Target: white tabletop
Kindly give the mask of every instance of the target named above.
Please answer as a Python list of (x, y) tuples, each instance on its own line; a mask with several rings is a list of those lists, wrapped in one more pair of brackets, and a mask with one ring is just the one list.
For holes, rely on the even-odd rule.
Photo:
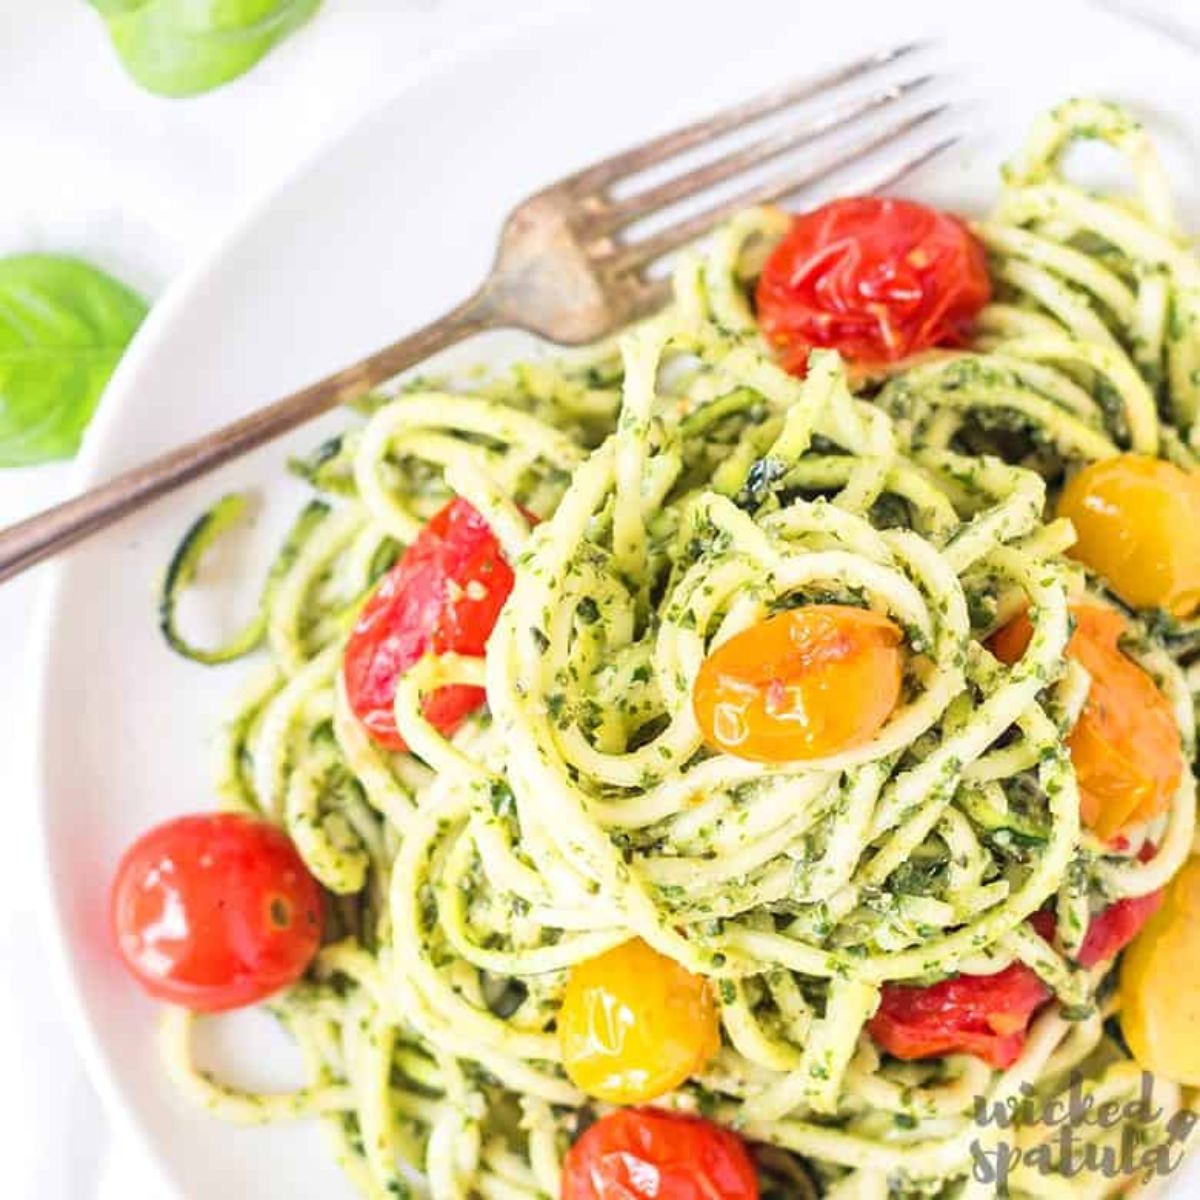
[[(0, 0), (0, 254), (32, 249), (77, 251), (156, 297), (244, 206), (339, 130), (394, 89), (397, 71), (453, 44), (466, 31), (545, 3), (535, 0), (328, 0), (318, 17), (247, 76), (214, 94), (184, 101), (160, 101), (138, 90), (115, 63), (99, 20), (84, 0)], [(37, 574), (0, 588), (0, 657), (10, 680), (0, 691), (0, 726), (10, 741), (0, 752), (0, 780), (8, 781), (9, 834), (0, 844), (0, 1077), (0, 1127), (4, 1152), (3, 1194), (18, 1200), (155, 1200), (133, 1156), (110, 1144), (103, 1119), (75, 1057), (54, 998), (36, 916), (33, 809), (23, 758), (29, 739), (22, 685), (38, 585)], [(0, 524), (9, 523), (72, 492), (71, 465), (52, 466), (0, 472)], [(1105, 6), (1141, 16), (1200, 50), (1200, 17), (1185, 0), (1111, 0)]]

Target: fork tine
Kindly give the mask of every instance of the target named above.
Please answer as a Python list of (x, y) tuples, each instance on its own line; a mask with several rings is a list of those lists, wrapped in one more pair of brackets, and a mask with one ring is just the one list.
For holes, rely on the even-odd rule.
[(595, 230), (609, 232), (675, 202), (682, 200), (797, 148), (827, 133), (835, 131), (866, 115), (888, 106), (931, 82), (936, 77), (926, 74), (868, 95), (845, 102), (800, 124), (770, 135), (623, 200), (608, 205), (598, 211), (592, 225)]
[(750, 100), (730, 107), (708, 118), (689, 124), (613, 155), (564, 178), (558, 185), (578, 194), (604, 188), (619, 179), (693, 147), (904, 57), (925, 45), (924, 41), (915, 41), (866, 56), (814, 78), (772, 89)]
[[(941, 104), (890, 124), (883, 129), (843, 147), (830, 150), (799, 171), (760, 184), (640, 241), (620, 244), (595, 256), (598, 264), (615, 275), (643, 266), (700, 237), (718, 224), (745, 208), (775, 201), (859, 160), (945, 112), (950, 105)], [(913, 166), (925, 161), (934, 151), (927, 150), (913, 160)], [(906, 163), (897, 169), (896, 177), (913, 167)]]
[(863, 191), (874, 193), (893, 185), (962, 140), (961, 135), (955, 134), (943, 138), (898, 164), (886, 166), (882, 173), (863, 186)]

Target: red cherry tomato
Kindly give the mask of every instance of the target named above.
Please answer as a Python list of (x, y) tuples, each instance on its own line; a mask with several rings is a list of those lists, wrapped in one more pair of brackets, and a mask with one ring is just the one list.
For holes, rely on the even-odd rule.
[(770, 255), (757, 285), (757, 316), (767, 338), (779, 349), (785, 369), (802, 375), (813, 347), (832, 347), (851, 361), (868, 364), (894, 361), (935, 345), (962, 345), (974, 318), (991, 296), (985, 252), (959, 218), (910, 201), (872, 197), (840, 199), (793, 218), (789, 231)]
[(871, 1035), (888, 1053), (903, 1060), (955, 1053), (973, 1054), (999, 1069), (1008, 1068), (1019, 1057), (1030, 1018), (1052, 994), (1031, 969), (1020, 963), (1014, 963), (991, 976), (960, 975), (923, 988), (890, 983), (883, 986), (879, 1008), (867, 1027)]
[(1090, 968), (1101, 962), (1115, 958), (1134, 938), (1143, 926), (1162, 904), (1164, 893), (1159, 890), (1145, 896), (1121, 899), (1105, 909), (1092, 920), (1076, 957), (1081, 966)]
[(237, 814), (207, 814), (174, 819), (145, 833), (124, 855), (115, 877), (110, 898), (110, 919), (116, 943), (124, 962), (146, 991), (160, 999), (201, 1012), (217, 1012), (253, 1004), (298, 980), (320, 947), (323, 920), (321, 892), (289, 838), (274, 825)]
[(627, 1108), (614, 1111), (591, 1126), (570, 1149), (564, 1163), (561, 1200), (757, 1200), (759, 1192), (755, 1169), (744, 1143), (730, 1131), (701, 1118), (642, 1108)]
[[(377, 743), (402, 752), (408, 748), (395, 725), (393, 707), (398, 679), (427, 653), (482, 656), (500, 611), (513, 586), (513, 575), (497, 540), (481, 515), (470, 503), (458, 497), (437, 512), (367, 601), (349, 638), (344, 655), (343, 677), (350, 706)], [(455, 684), (438, 689), (424, 699), (423, 715), (442, 733), (449, 734), (471, 713), (486, 703), (486, 692), (482, 687)]]
[[(1160, 889), (1144, 896), (1123, 898), (1110, 905), (1092, 919), (1075, 959), (1085, 968), (1090, 968), (1101, 962), (1115, 958), (1136, 936), (1142, 927), (1164, 902), (1165, 890)], [(1147, 841), (1141, 848), (1137, 858), (1144, 863), (1153, 858), (1157, 848)], [(1039, 926), (1038, 931), (1049, 940), (1053, 935), (1053, 924), (1049, 932)]]
[[(1000, 1069), (1010, 1066), (1020, 1055), (1031, 1018), (1052, 993), (1028, 966), (1015, 962), (1003, 971), (988, 976), (964, 974), (924, 988), (885, 983), (879, 1009), (867, 1028), (876, 1041), (895, 1058), (910, 1059), (954, 1053), (972, 1053)], [(1119, 900), (1092, 919), (1075, 959), (1085, 969), (1113, 958), (1130, 943), (1164, 899), (1161, 890), (1146, 896)], [(1045, 908), (1029, 917), (1029, 924), (1047, 941), (1055, 937), (1055, 915)], [(1154, 855), (1154, 848), (1146, 845), (1139, 856), (1143, 862)]]

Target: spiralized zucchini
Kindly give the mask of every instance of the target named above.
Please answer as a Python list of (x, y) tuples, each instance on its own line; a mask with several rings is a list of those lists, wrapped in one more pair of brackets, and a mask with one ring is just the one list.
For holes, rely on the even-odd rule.
[[(997, 291), (968, 350), (931, 353), (879, 377), (850, 380), (835, 353), (815, 353), (803, 381), (779, 370), (757, 332), (746, 286), (787, 219), (774, 209), (745, 212), (677, 270), (675, 303), (663, 314), (582, 355), (521, 366), (484, 382), (405, 389), (299, 468), (328, 495), (302, 522), (271, 575), (260, 617), (226, 649), (198, 652), (174, 630), (173, 596), (235, 506), (227, 498), (191, 532), (168, 579), (163, 630), (181, 652), (214, 663), (266, 642), (271, 662), (230, 718), (219, 762), (225, 803), (282, 822), (333, 899), (336, 933), (306, 980), (272, 1005), (298, 1042), (310, 1082), (291, 1096), (262, 1096), (213, 1080), (192, 1061), (189, 1016), (173, 1012), (164, 1030), (173, 1075), (207, 1109), (239, 1122), (318, 1116), (351, 1180), (370, 1198), (429, 1192), (439, 1200), (557, 1196), (562, 1157), (590, 1105), (563, 1073), (554, 1023), (568, 968), (635, 936), (713, 981), (725, 1043), (705, 1072), (659, 1103), (716, 1116), (756, 1141), (802, 1157), (820, 1190), (840, 1198), (992, 1194), (970, 1178), (971, 1144), (999, 1136), (974, 1122), (974, 1105), (1054, 1092), (1077, 1065), (1098, 1097), (1134, 1099), (1141, 1081), (1120, 1042), (1105, 1032), (1115, 1005), (1104, 969), (1083, 972), (1024, 925), (1048, 901), (1081, 929), (1090, 909), (1161, 886), (1192, 851), (1195, 787), (1187, 771), (1169, 811), (1120, 852), (1081, 831), (1076, 779), (1063, 739), (1079, 706), (1080, 678), (1064, 667), (1072, 600), (1092, 584), (1063, 556), (1072, 532), (1044, 515), (1066, 466), (1133, 449), (1193, 466), (1200, 443), (1200, 266), (1177, 228), (1162, 172), (1142, 128), (1119, 108), (1074, 100), (1043, 119), (1012, 166), (996, 214), (975, 228), (991, 254)], [(782, 607), (829, 600), (885, 612), (903, 629), (909, 656), (901, 704), (869, 743), (821, 760), (770, 766), (715, 754), (704, 746), (690, 700), (698, 668), (709, 650)], [(401, 682), (394, 715), (413, 757), (379, 750), (350, 713), (338, 671), (348, 619), (383, 566), (452, 492), (485, 513), (517, 575), (484, 661), (427, 658)], [(1055, 994), (1014, 1067), (998, 1072), (965, 1055), (905, 1064), (882, 1056), (864, 1030), (884, 982), (997, 970), (1022, 959)], [(1189, 761), (1196, 749), (1184, 627), (1134, 623), (1130, 647), (1171, 700)], [(1090, 195), (1062, 177), (1062, 151), (1079, 137), (1103, 139), (1128, 158), (1135, 200)], [(485, 683), (489, 706), (447, 741), (421, 715), (421, 695), (448, 682)], [(1012, 1178), (1018, 1196), (1100, 1196), (1108, 1185), (1097, 1175), (1047, 1177), (1022, 1166)], [(983, 639), (1028, 601), (1034, 636), (1018, 663), (1000, 664)], [(1182, 1102), (1178, 1089), (1160, 1079), (1154, 1095), (1166, 1122)], [(775, 1154), (780, 1179), (805, 1179), (795, 1160)]]

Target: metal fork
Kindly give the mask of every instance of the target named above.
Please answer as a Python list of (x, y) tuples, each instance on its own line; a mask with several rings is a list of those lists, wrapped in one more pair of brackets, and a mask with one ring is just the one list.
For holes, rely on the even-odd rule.
[[(867, 56), (816, 77), (784, 86), (626, 150), (569, 175), (522, 201), (505, 220), (493, 269), (477, 291), (442, 318), (333, 375), (72, 499), (0, 532), (0, 582), (107, 527), (163, 495), (387, 381), (436, 352), (483, 330), (502, 327), (520, 328), (565, 345), (594, 341), (664, 305), (670, 283), (647, 273), (654, 264), (746, 206), (776, 201), (868, 156), (939, 115), (946, 105), (926, 105), (914, 113), (894, 106), (932, 80), (923, 74), (842, 100), (621, 199), (616, 187), (646, 170), (874, 72), (911, 54), (920, 44), (912, 43)], [(780, 156), (847, 128), (854, 136), (818, 151), (801, 168), (749, 187), (649, 235), (638, 238), (629, 227), (682, 201), (700, 200), (713, 189)], [(956, 139), (948, 137), (915, 150), (870, 185), (871, 190), (885, 186), (943, 150)], [(856, 128), (868, 116), (877, 120)]]

